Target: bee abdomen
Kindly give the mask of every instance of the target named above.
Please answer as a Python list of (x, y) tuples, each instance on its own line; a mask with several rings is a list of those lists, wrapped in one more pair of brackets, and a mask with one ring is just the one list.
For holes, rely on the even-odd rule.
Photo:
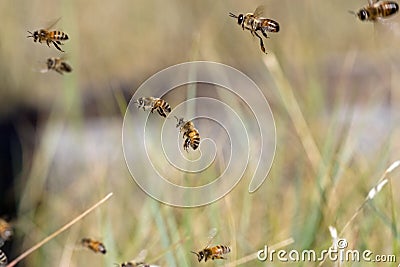
[(264, 21), (262, 25), (262, 26), (266, 31), (273, 32), (279, 32), (280, 28), (279, 23), (273, 20), (269, 19), (265, 21)]
[(381, 9), (382, 9), (381, 13), (382, 12), (384, 16), (389, 16), (394, 14), (398, 12), (399, 8), (398, 4), (395, 2), (388, 1), (388, 2), (383, 3)]
[(61, 65), (61, 69), (66, 72), (70, 72), (72, 71), (72, 67), (68, 64), (64, 62), (62, 62)]
[(54, 38), (56, 40), (68, 40), (69, 38), (69, 36), (65, 33), (61, 31), (55, 30), (57, 31), (53, 31), (51, 32), (52, 34), (52, 38)]
[(221, 254), (226, 254), (230, 252), (231, 252), (231, 248), (227, 246), (223, 245), (218, 245), (217, 247), (221, 252)]

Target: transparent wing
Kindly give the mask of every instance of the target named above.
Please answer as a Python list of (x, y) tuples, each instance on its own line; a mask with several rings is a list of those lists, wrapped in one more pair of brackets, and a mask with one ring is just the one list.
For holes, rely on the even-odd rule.
[(217, 232), (217, 228), (213, 228), (211, 229), (210, 229), (208, 238), (208, 242), (206, 248), (210, 245), (212, 241), (215, 237), (218, 231)]
[(379, 44), (381, 48), (388, 48), (392, 47), (394, 49), (398, 49), (398, 44), (400, 40), (400, 17), (398, 13), (391, 18), (378, 19), (374, 24), (374, 35), (375, 41)]
[(132, 260), (133, 262), (137, 263), (144, 262), (145, 259), (147, 255), (148, 251), (145, 249), (144, 249), (140, 251), (136, 258)]
[(258, 6), (254, 12), (254, 16), (257, 17), (261, 17), (263, 15), (265, 8), (265, 6), (261, 5), (262, 6)]
[(60, 21), (61, 17), (59, 17), (59, 18), (49, 23), (47, 27), (44, 29), (49, 30), (54, 26)]

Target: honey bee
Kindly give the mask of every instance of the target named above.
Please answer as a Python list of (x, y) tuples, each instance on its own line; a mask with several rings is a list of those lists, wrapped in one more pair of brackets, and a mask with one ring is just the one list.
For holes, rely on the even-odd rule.
[(72, 71), (72, 67), (66, 62), (65, 62), (63, 58), (57, 57), (51, 57), (46, 60), (47, 69), (42, 70), (41, 72), (47, 72), (51, 70), (53, 70), (57, 72), (62, 75), (65, 73), (63, 72), (68, 72), (68, 73)]
[(0, 248), (4, 243), (4, 242), (10, 239), (11, 239), (12, 235), (13, 235), (13, 230), (11, 226), (8, 222), (3, 219), (0, 218)]
[(101, 252), (99, 253), (106, 254), (106, 249), (103, 243), (100, 242), (89, 238), (82, 238), (81, 243), (84, 247), (86, 247), (90, 249), (96, 253)]
[(0, 251), (0, 267), (5, 267), (7, 265), (8, 261), (6, 254), (1, 250)]
[(368, 5), (367, 5), (362, 8), (356, 13), (352, 11), (349, 11), (350, 13), (355, 15), (362, 21), (372, 21), (374, 22), (380, 19), (386, 18), (393, 15), (398, 12), (399, 8), (399, 6), (396, 2), (392, 1), (368, 0)]
[(55, 25), (60, 19), (57, 19), (53, 24), (45, 29), (43, 29), (37, 30), (32, 33), (33, 32), (28, 31), (29, 35), (28, 34), (27, 38), (33, 37), (34, 42), (40, 42), (38, 43), (46, 42), (46, 44), (50, 47), (51, 42), (59, 51), (64, 52), (59, 46), (64, 44), (60, 41), (65, 41), (69, 39), (69, 36), (65, 33), (61, 31), (57, 30), (50, 30), (52, 31), (48, 30)]
[(162, 117), (167, 117), (167, 113), (171, 113), (171, 108), (169, 104), (164, 100), (160, 98), (150, 97), (141, 97), (137, 101), (133, 102), (138, 105), (138, 108), (143, 108), (143, 110), (150, 109), (151, 107), (151, 112), (152, 114), (155, 109)]
[(199, 263), (203, 258), (205, 263), (208, 259), (214, 260), (217, 259), (227, 259), (225, 258), (224, 258), (224, 254), (231, 252), (231, 248), (229, 246), (221, 245), (217, 245), (212, 247), (208, 247), (216, 234), (216, 229), (212, 229), (210, 239), (206, 247), (202, 250), (198, 252), (190, 251), (194, 254), (197, 255)]
[(115, 264), (116, 266), (123, 267), (160, 267), (156, 265), (151, 265), (144, 263), (144, 261), (147, 255), (147, 250), (143, 249), (136, 258), (128, 262), (125, 262), (121, 264)]
[(184, 150), (188, 151), (189, 145), (195, 151), (198, 147), (200, 143), (200, 136), (198, 131), (194, 126), (193, 122), (191, 121), (185, 121), (184, 118), (179, 118), (175, 116), (177, 123), (176, 128), (180, 127), (180, 133), (184, 132), (183, 133), (183, 138), (187, 137), (186, 138), (183, 146)]
[(259, 5), (254, 12), (255, 13), (239, 14), (238, 16), (232, 13), (228, 13), (230, 17), (237, 18), (237, 23), (242, 26), (243, 31), (244, 29), (248, 29), (254, 37), (254, 33), (260, 40), (260, 45), (262, 52), (265, 52), (265, 49), (263, 41), (261, 37), (256, 31), (260, 31), (265, 38), (270, 38), (267, 36), (267, 32), (279, 32), (280, 28), (279, 23), (271, 19), (261, 17), (264, 11), (264, 7)]

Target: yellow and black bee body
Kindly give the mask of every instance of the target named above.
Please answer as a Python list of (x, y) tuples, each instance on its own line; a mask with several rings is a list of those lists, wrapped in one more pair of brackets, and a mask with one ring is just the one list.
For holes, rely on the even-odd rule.
[(96, 253), (99, 253), (106, 254), (106, 249), (104, 245), (104, 244), (99, 241), (94, 240), (89, 238), (83, 238), (81, 241), (81, 243), (83, 246), (88, 248)]
[(3, 246), (4, 242), (10, 240), (13, 235), (13, 230), (11, 226), (8, 222), (1, 218), (0, 219), (0, 247)]
[(184, 147), (184, 150), (188, 151), (189, 146), (194, 150), (195, 150), (199, 147), (200, 141), (200, 135), (198, 131), (194, 126), (193, 122), (191, 121), (185, 121), (184, 118), (180, 118), (174, 117), (176, 118), (178, 123), (177, 122), (176, 128), (180, 127), (180, 132), (182, 133), (183, 131), (183, 138), (185, 139), (183, 147)]
[(0, 267), (5, 267), (7, 265), (8, 261), (6, 254), (1, 250), (0, 251)]
[(352, 11), (349, 12), (355, 15), (362, 21), (376, 21), (379, 19), (381, 19), (389, 17), (397, 13), (399, 9), (399, 5), (396, 2), (392, 1), (374, 1), (370, 0), (368, 5), (367, 5), (362, 8), (356, 13)]
[(164, 117), (168, 116), (166, 115), (171, 112), (171, 108), (169, 104), (164, 100), (160, 98), (150, 97), (142, 97), (135, 101), (135, 102), (138, 106), (138, 108), (143, 108), (143, 110), (150, 109), (152, 114), (155, 109), (159, 114), (160, 116)]
[(66, 72), (68, 73), (72, 71), (72, 67), (62, 58), (58, 57), (51, 57), (46, 60), (47, 70), (42, 71), (45, 72), (46, 72), (50, 70), (53, 70), (62, 75)]
[(197, 255), (199, 263), (200, 262), (204, 259), (205, 262), (209, 259), (213, 260), (218, 259), (225, 259), (224, 256), (226, 254), (230, 252), (232, 252), (231, 251), (230, 247), (223, 245), (216, 245), (218, 246), (208, 247), (207, 247), (202, 250), (198, 252), (195, 252), (191, 251), (191, 252)]
[(241, 26), (243, 30), (246, 29), (250, 31), (253, 36), (255, 35), (259, 38), (260, 42), (261, 51), (265, 52), (265, 49), (263, 41), (261, 37), (257, 32), (260, 31), (265, 38), (269, 38), (266, 32), (279, 32), (280, 28), (279, 23), (274, 20), (262, 17), (260, 16), (263, 14), (264, 6), (260, 6), (256, 8), (254, 13), (241, 14), (237, 15), (229, 12), (229, 16), (237, 19), (237, 23)]

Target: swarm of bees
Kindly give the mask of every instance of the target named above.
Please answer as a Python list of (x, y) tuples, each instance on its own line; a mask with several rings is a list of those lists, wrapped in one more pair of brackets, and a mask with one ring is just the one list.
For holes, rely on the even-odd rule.
[(267, 32), (279, 32), (280, 28), (279, 23), (271, 19), (266, 18), (262, 17), (264, 10), (264, 6), (258, 6), (254, 12), (255, 13), (239, 14), (238, 16), (232, 13), (229, 13), (229, 16), (237, 19), (237, 23), (241, 26), (243, 30), (245, 29), (249, 30), (252, 35), (256, 35), (259, 38), (261, 50), (265, 53), (265, 49), (262, 37), (256, 32), (259, 31), (266, 38), (270, 38), (267, 36)]
[(185, 121), (183, 117), (178, 119), (175, 115), (177, 122), (176, 128), (180, 127), (180, 133), (184, 132), (183, 133), (183, 138), (187, 137), (186, 138), (183, 146), (184, 150), (188, 151), (189, 145), (195, 151), (198, 147), (200, 143), (200, 136), (198, 130), (194, 127), (194, 123), (191, 121)]
[(370, 21), (374, 22), (380, 19), (383, 19), (391, 16), (397, 13), (399, 9), (399, 5), (395, 2), (393, 1), (389, 1), (369, 0), (367, 5), (362, 8), (357, 12), (351, 11), (349, 11), (350, 13), (355, 15), (356, 16), (362, 21)]
[(213, 228), (210, 235), (210, 239), (206, 247), (198, 252), (191, 251), (191, 253), (195, 254), (198, 258), (199, 263), (200, 262), (204, 259), (204, 263), (205, 262), (209, 259), (213, 260), (218, 259), (227, 259), (223, 256), (228, 253), (231, 252), (231, 248), (229, 246), (223, 245), (218, 245), (210, 247), (210, 245), (212, 241), (216, 235), (217, 232), (215, 228)]
[(82, 246), (87, 248), (91, 250), (96, 253), (99, 253), (106, 254), (106, 249), (104, 245), (104, 244), (99, 241), (89, 238), (82, 238), (81, 242)]
[(115, 264), (116, 266), (123, 267), (160, 267), (156, 265), (150, 265), (144, 262), (145, 259), (147, 255), (147, 250), (143, 249), (145, 250), (140, 251), (139, 255), (134, 259), (130, 261), (119, 264)]

